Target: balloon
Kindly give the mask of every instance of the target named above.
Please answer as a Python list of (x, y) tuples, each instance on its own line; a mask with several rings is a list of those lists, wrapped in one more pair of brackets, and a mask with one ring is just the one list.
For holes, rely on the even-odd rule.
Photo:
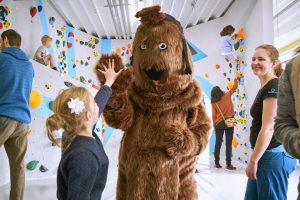
[(229, 82), (227, 85), (227, 87), (230, 91), (231, 90), (233, 86), (233, 82)]
[(41, 12), (43, 8), (40, 4), (38, 7), (38, 11)]
[(35, 16), (37, 12), (37, 8), (35, 7), (31, 7), (30, 12), (31, 17), (34, 17)]
[(31, 108), (35, 108), (39, 107), (42, 103), (42, 99), (43, 101), (42, 97), (39, 92), (38, 92), (34, 90), (32, 90), (30, 96), (30, 100), (29, 105)]

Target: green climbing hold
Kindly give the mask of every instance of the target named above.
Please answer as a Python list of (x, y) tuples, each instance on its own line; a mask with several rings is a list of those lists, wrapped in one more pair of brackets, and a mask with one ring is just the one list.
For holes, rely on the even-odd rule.
[(27, 169), (31, 171), (35, 170), (35, 169), (37, 166), (39, 162), (40, 161), (34, 160), (32, 161), (30, 161), (26, 166)]
[(87, 46), (88, 44), (88, 42), (85, 42), (84, 45)]
[(48, 170), (45, 166), (41, 165), (39, 169), (41, 172), (47, 172)]
[(99, 42), (99, 40), (95, 38), (95, 44), (98, 44)]
[(88, 45), (90, 49), (92, 46), (92, 44), (90, 42), (89, 45)]
[(85, 83), (86, 83), (86, 81), (84, 77), (82, 76), (80, 76), (80, 82)]
[(86, 66), (90, 65), (89, 64), (86, 60), (85, 65)]
[(84, 64), (83, 60), (81, 60), (80, 63), (82, 66)]
[(48, 107), (49, 105), (49, 108), (52, 112), (53, 110), (53, 101), (50, 101)]

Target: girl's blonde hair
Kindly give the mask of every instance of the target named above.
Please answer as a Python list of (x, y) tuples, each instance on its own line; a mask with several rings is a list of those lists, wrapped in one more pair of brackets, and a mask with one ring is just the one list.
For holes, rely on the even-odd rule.
[(255, 48), (258, 49), (264, 49), (268, 55), (271, 60), (271, 61), (275, 61), (277, 64), (274, 66), (273, 71), (274, 75), (277, 75), (275, 76), (280, 77), (283, 72), (284, 71), (282, 66), (279, 60), (279, 53), (277, 49), (272, 45), (266, 44), (262, 44), (264, 45), (261, 45)]
[[(46, 122), (47, 132), (48, 137), (50, 141), (58, 146), (60, 146), (55, 138), (54, 132), (59, 129), (63, 127), (64, 132), (61, 146), (63, 154), (66, 150), (72, 143), (78, 134), (79, 133), (86, 130), (86, 127), (84, 123), (86, 120), (86, 113), (91, 110), (91, 101), (92, 97), (87, 89), (83, 87), (71, 87), (58, 95), (53, 104), (53, 108), (54, 114), (48, 118)], [(72, 99), (70, 98), (76, 99), (74, 98), (79, 98), (83, 102), (85, 107), (83, 111), (79, 114), (71, 113), (71, 109), (68, 106), (68, 102)]]

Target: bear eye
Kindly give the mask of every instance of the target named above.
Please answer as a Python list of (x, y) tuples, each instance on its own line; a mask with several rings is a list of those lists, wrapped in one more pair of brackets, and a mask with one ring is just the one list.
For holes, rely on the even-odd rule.
[(167, 44), (165, 43), (160, 43), (159, 45), (159, 49), (163, 50), (167, 48)]
[(147, 47), (146, 44), (141, 44), (140, 47), (140, 49), (144, 50), (148, 48)]

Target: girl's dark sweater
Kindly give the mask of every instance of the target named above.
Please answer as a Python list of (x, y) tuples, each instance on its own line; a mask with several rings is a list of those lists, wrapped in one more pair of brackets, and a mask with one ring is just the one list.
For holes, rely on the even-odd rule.
[[(100, 140), (93, 131), (93, 137), (83, 136), (77, 136), (75, 140), (62, 156), (58, 169), (57, 180), (57, 196), (58, 200), (100, 200), (101, 196), (106, 184), (109, 161), (102, 144)], [(95, 100), (99, 108), (99, 115), (101, 114), (112, 92), (110, 87), (103, 85), (95, 97)]]

